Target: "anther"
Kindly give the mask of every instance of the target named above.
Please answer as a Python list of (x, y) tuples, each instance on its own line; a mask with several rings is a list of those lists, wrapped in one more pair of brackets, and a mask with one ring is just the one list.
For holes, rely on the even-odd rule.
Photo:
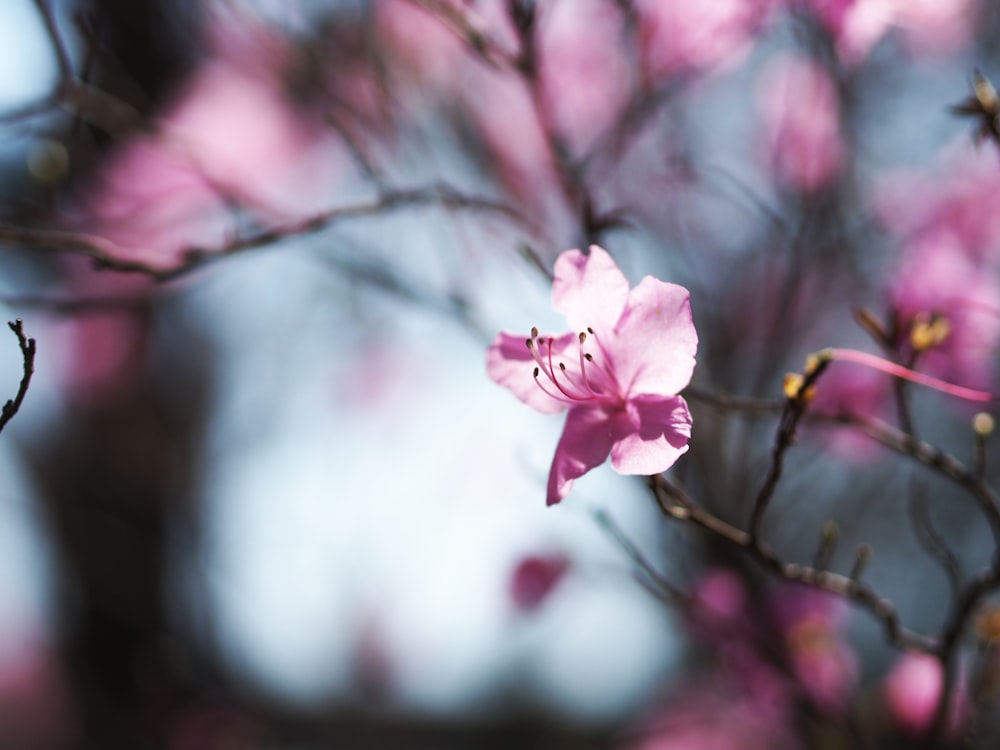
[(526, 345), (529, 350), (532, 349), (533, 343), (533, 339), (529, 338), (524, 341), (526, 341)]
[(566, 366), (564, 363), (560, 362), (559, 365), (560, 370), (564, 372), (566, 371)]
[(540, 373), (540, 369), (536, 366), (534, 369), (533, 373), (533, 377), (538, 378)]
[(595, 335), (593, 329), (590, 327), (588, 327), (587, 330), (591, 335)]
[(579, 335), (579, 343), (582, 345), (586, 340), (587, 336), (585, 332), (580, 332)]
[(532, 339), (538, 338), (539, 334), (539, 331), (537, 327), (533, 326), (531, 329), (531, 335)]

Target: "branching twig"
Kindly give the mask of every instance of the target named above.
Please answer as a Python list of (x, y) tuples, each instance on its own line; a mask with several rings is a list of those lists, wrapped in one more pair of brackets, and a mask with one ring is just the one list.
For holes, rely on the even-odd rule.
[(785, 453), (795, 440), (797, 427), (809, 404), (816, 381), (828, 365), (830, 360), (822, 359), (809, 368), (799, 384), (795, 393), (788, 397), (780, 420), (773, 447), (771, 464), (767, 475), (757, 495), (752, 509), (749, 527), (749, 534), (752, 544), (757, 545), (760, 541), (760, 532), (764, 514), (769, 504), (782, 473)]
[(946, 575), (950, 584), (952, 600), (956, 597), (962, 586), (962, 574), (958, 559), (945, 540), (934, 526), (930, 518), (927, 502), (926, 495), (922, 488), (917, 488), (911, 498), (911, 515), (917, 539), (932, 558), (938, 562)]
[(700, 507), (678, 487), (661, 476), (649, 477), (649, 484), (660, 507), (664, 513), (675, 519), (692, 523), (710, 532), (717, 537), (743, 550), (754, 560), (783, 579), (804, 584), (833, 593), (854, 602), (868, 611), (880, 622), (890, 643), (900, 648), (938, 654), (941, 648), (938, 640), (911, 630), (902, 625), (895, 605), (869, 585), (855, 577), (849, 577), (828, 571), (783, 561), (774, 550), (746, 531), (731, 525)]
[(22, 319), (17, 319), (8, 323), (9, 328), (17, 337), (23, 360), (23, 373), (18, 390), (14, 398), (7, 401), (0, 411), (0, 430), (1, 432), (19, 410), (27, 392), (34, 370), (34, 363), (36, 351), (36, 343), (34, 338), (28, 338), (24, 333)]
[(61, 230), (21, 227), (0, 223), (0, 244), (25, 248), (35, 248), (83, 255), (91, 258), (101, 267), (126, 272), (142, 273), (158, 281), (165, 281), (179, 277), (220, 258), (273, 245), (284, 240), (318, 233), (341, 221), (372, 216), (419, 206), (438, 205), (448, 208), (498, 213), (518, 222), (524, 221), (515, 209), (503, 203), (487, 198), (462, 194), (447, 185), (388, 191), (376, 199), (338, 207), (297, 220), (276, 225), (248, 234), (217, 247), (189, 247), (179, 251), (180, 261), (170, 265), (159, 265), (134, 258), (151, 254), (140, 249), (124, 248), (111, 240), (90, 234)]

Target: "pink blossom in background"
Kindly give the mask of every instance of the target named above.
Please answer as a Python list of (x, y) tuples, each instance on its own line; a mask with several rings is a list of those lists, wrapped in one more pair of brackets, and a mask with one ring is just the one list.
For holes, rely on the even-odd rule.
[(163, 116), (157, 136), (138, 135), (120, 147), (89, 189), (72, 224), (92, 230), (120, 245), (123, 257), (166, 268), (182, 260), (182, 251), (194, 244), (202, 247), (222, 244), (235, 229), (231, 207), (238, 206), (265, 221), (287, 220), (327, 206), (338, 167), (321, 126), (296, 113), (283, 90), (280, 77), (285, 60), (281, 54), (268, 58), (274, 47), (248, 49), (246, 44), (233, 44), (233, 49), (245, 53), (240, 59), (218, 57), (205, 61)]
[(971, 148), (964, 137), (959, 148), (947, 147), (934, 168), (920, 171), (902, 170), (891, 172), (880, 180), (876, 187), (874, 201), (879, 220), (892, 232), (904, 239), (923, 233), (948, 233), (971, 257), (995, 264), (1000, 263), (1000, 212), (996, 211), (996, 195), (1000, 193), (1000, 165), (990, 153)]
[(752, 46), (756, 33), (767, 19), (774, 0), (704, 0), (698, 3), (687, 0), (637, 0), (634, 4), (639, 25), (641, 55), (645, 76), (652, 81), (666, 77), (682, 76), (733, 63), (742, 58)]
[(828, 714), (838, 714), (844, 712), (857, 685), (859, 670), (857, 655), (844, 638), (843, 631), (849, 611), (844, 600), (827, 593), (804, 587), (785, 585), (776, 590), (771, 602), (772, 617), (784, 637), (786, 648), (798, 687), (807, 694), (816, 707)]
[(757, 99), (769, 163), (778, 180), (804, 192), (811, 192), (823, 187), (835, 179), (840, 170), (846, 149), (841, 132), (839, 100), (834, 81), (822, 66), (803, 56), (786, 56), (772, 60), (765, 68), (758, 82)]
[(548, 599), (569, 569), (569, 561), (564, 555), (554, 553), (527, 555), (519, 560), (510, 577), (510, 596), (516, 608), (523, 612), (530, 612), (535, 610)]
[(623, 19), (618, 7), (603, 0), (557, 0), (548, 4), (539, 21), (539, 56), (541, 88), (547, 109), (558, 132), (565, 137), (573, 153), (579, 155), (592, 145), (595, 138), (612, 125), (628, 103), (631, 84), (629, 63), (625, 55)]
[(896, 663), (883, 684), (883, 695), (888, 711), (899, 727), (913, 734), (920, 734), (930, 727), (941, 692), (943, 677), (940, 663), (934, 657), (923, 654), (906, 654)]
[[(920, 352), (917, 367), (956, 384), (989, 390), (993, 379), (995, 353), (1000, 342), (1000, 283), (994, 270), (968, 256), (958, 238), (943, 228), (925, 231), (914, 237), (904, 249), (900, 265), (891, 283), (890, 298), (899, 331), (910, 339), (916, 326), (932, 324), (940, 319), (946, 330), (943, 340)], [(912, 343), (906, 339), (902, 343), (904, 351), (912, 351)]]
[(943, 55), (955, 51), (971, 38), (976, 8), (976, 0), (791, 0), (791, 4), (805, 6), (813, 11), (832, 36), (839, 56), (844, 63), (852, 66), (861, 63), (878, 43), (891, 31), (897, 30), (907, 51), (916, 56)]
[(634, 740), (622, 743), (620, 747), (632, 750), (797, 750), (802, 747), (790, 726), (791, 717), (784, 699), (765, 689), (755, 689), (744, 684), (742, 676), (722, 670), (696, 681), (684, 680), (682, 686), (663, 700), (661, 710), (636, 727)]
[(499, 333), (487, 352), (487, 372), (493, 380), (511, 390), (522, 401), (543, 413), (569, 412), (548, 480), (547, 502), (554, 505), (569, 493), (574, 480), (611, 457), (612, 467), (624, 474), (652, 475), (666, 470), (687, 450), (692, 421), (685, 400), (676, 394), (691, 381), (697, 344), (687, 289), (648, 276), (630, 291), (628, 281), (607, 252), (595, 245), (588, 256), (576, 249), (563, 252), (556, 261), (553, 288), (553, 306), (565, 315), (574, 332), (554, 336)]
[[(811, 408), (814, 412), (835, 415), (845, 413), (887, 418), (892, 397), (892, 379), (884, 373), (867, 368), (835, 364), (827, 368), (818, 382)], [(854, 429), (826, 425), (809, 428), (809, 434), (818, 437), (830, 452), (842, 459), (859, 462), (869, 462), (878, 458), (881, 454), (873, 448), (873, 440)]]
[(710, 640), (726, 636), (735, 627), (745, 626), (749, 618), (745, 610), (748, 603), (748, 598), (745, 585), (738, 575), (726, 568), (715, 568), (704, 574), (696, 583), (694, 587), (689, 615), (691, 619), (691, 629), (694, 635)]

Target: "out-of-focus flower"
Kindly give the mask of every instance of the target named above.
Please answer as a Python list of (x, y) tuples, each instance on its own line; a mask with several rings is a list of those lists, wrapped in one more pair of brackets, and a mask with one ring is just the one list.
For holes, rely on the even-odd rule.
[(758, 83), (758, 101), (768, 156), (774, 172), (779, 179), (802, 191), (811, 192), (829, 184), (839, 171), (844, 157), (845, 147), (841, 133), (838, 96), (834, 82), (822, 67), (806, 58), (789, 56), (773, 60), (765, 69)]
[[(890, 397), (892, 380), (883, 373), (872, 369), (859, 367), (830, 367), (825, 371), (816, 387), (816, 394), (812, 404), (813, 411), (833, 415), (845, 413), (885, 418)], [(873, 452), (871, 439), (854, 429), (832, 425), (824, 425), (809, 433), (819, 435), (828, 449), (835, 455), (846, 460), (861, 462), (871, 461), (879, 457), (879, 452)]]
[(604, 249), (592, 245), (588, 256), (576, 249), (564, 252), (556, 261), (552, 302), (577, 332), (548, 337), (533, 329), (530, 336), (499, 333), (487, 353), (487, 372), (494, 381), (508, 388), (522, 401), (545, 414), (568, 410), (565, 427), (556, 452), (548, 482), (547, 502), (554, 505), (569, 493), (574, 480), (611, 457), (612, 465), (619, 473), (649, 475), (667, 470), (687, 449), (692, 425), (686, 401), (676, 394), (690, 382), (698, 342), (686, 289), (648, 276), (630, 291), (628, 281)]
[(621, 14), (615, 5), (602, 0), (563, 0), (551, 4), (551, 11), (541, 17), (539, 29), (539, 74), (545, 104), (557, 129), (567, 140), (574, 153), (579, 153), (592, 144), (595, 137), (608, 128), (627, 103), (630, 86), (628, 63), (623, 51), (623, 26)]
[(639, 26), (642, 60), (646, 76), (651, 79), (690, 74), (731, 63), (741, 58), (749, 49), (757, 32), (774, 4), (773, 0), (712, 0), (704, 2), (691, 2), (687, 0), (636, 0), (635, 5)]
[(697, 636), (712, 640), (718, 638), (725, 638), (736, 627), (747, 624), (742, 621), (746, 614), (747, 594), (743, 581), (733, 572), (725, 568), (711, 569), (697, 581), (693, 590), (692, 601), (689, 614), (693, 633)]
[(914, 735), (920, 735), (930, 727), (935, 715), (943, 683), (943, 675), (940, 662), (931, 655), (917, 653), (907, 653), (898, 660), (886, 678), (882, 686), (882, 694), (886, 708), (898, 728), (907, 733)]
[(569, 568), (569, 560), (562, 554), (538, 554), (526, 556), (519, 560), (510, 577), (510, 596), (517, 609), (523, 612), (530, 612), (535, 610), (549, 598)]
[(901, 32), (903, 44), (911, 54), (923, 56), (950, 53), (970, 39), (975, 6), (974, 0), (791, 0), (790, 4), (809, 6), (833, 37), (839, 57), (850, 66), (861, 62), (885, 35), (895, 28)]
[(772, 615), (785, 641), (785, 646), (797, 684), (819, 709), (829, 714), (837, 714), (845, 711), (857, 682), (859, 669), (857, 658), (853, 650), (843, 637), (843, 629), (848, 610), (845, 601), (830, 594), (799, 586), (781, 586), (772, 600)]
[(281, 81), (288, 61), (281, 45), (257, 46), (252, 60), (246, 44), (241, 43), (222, 50), (245, 55), (236, 59), (219, 54), (206, 60), (165, 112), (155, 134), (138, 136), (119, 148), (89, 188), (71, 224), (97, 233), (120, 245), (123, 257), (159, 267), (172, 267), (190, 246), (208, 247), (223, 243), (233, 231), (232, 208), (241, 208), (264, 220), (287, 220), (327, 206), (328, 191), (339, 177), (343, 162), (318, 120), (297, 112)]
[(943, 229), (921, 233), (906, 247), (902, 264), (892, 282), (890, 296), (898, 331), (904, 338), (900, 343), (902, 350), (918, 358), (918, 367), (957, 384), (987, 389), (992, 380), (995, 353), (1000, 342), (1000, 284), (992, 270), (968, 256), (955, 235)]

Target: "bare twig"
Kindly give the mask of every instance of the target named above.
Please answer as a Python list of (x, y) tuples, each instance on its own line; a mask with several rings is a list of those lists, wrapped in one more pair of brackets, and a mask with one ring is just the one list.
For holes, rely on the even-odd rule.
[(889, 642), (899, 648), (914, 650), (937, 655), (941, 650), (940, 640), (906, 628), (901, 622), (895, 605), (868, 584), (860, 580), (858, 575), (847, 576), (782, 560), (775, 551), (748, 532), (731, 525), (700, 507), (679, 488), (659, 474), (648, 479), (649, 485), (662, 511), (671, 518), (692, 523), (708, 531), (720, 539), (743, 550), (766, 569), (786, 580), (800, 583), (838, 595), (857, 604), (869, 612), (880, 622)]
[(962, 575), (960, 566), (957, 558), (943, 537), (934, 526), (929, 514), (926, 495), (922, 488), (916, 488), (911, 496), (911, 517), (917, 539), (932, 558), (938, 562), (948, 579), (950, 585), (952, 600), (956, 597), (962, 586)]
[(269, 227), (243, 236), (217, 247), (187, 247), (178, 252), (179, 262), (168, 265), (159, 265), (135, 258), (152, 254), (141, 249), (123, 247), (111, 240), (94, 235), (70, 231), (22, 227), (0, 223), (0, 244), (25, 248), (35, 248), (82, 255), (91, 258), (101, 267), (119, 271), (142, 273), (158, 281), (165, 281), (179, 277), (220, 258), (273, 245), (288, 239), (316, 234), (341, 221), (373, 216), (419, 206), (438, 205), (445, 208), (496, 213), (518, 222), (523, 221), (515, 209), (503, 203), (487, 198), (463, 194), (446, 185), (434, 186), (388, 191), (375, 199), (338, 207), (297, 220)]
[(829, 363), (828, 359), (821, 359), (808, 369), (795, 393), (787, 398), (785, 408), (780, 419), (772, 450), (772, 458), (769, 470), (755, 500), (751, 513), (749, 528), (749, 534), (753, 544), (758, 544), (764, 515), (782, 474), (785, 454), (795, 441), (797, 427), (809, 404), (814, 385)]
[(74, 75), (70, 58), (57, 26), (51, 7), (46, 0), (35, 0), (35, 4), (45, 26), (56, 56), (61, 78), (65, 81), (72, 79)]
[(660, 574), (608, 514), (602, 510), (594, 512), (594, 517), (598, 524), (613, 538), (636, 567), (638, 571), (645, 575), (655, 588), (650, 592), (661, 597), (666, 597), (674, 602), (682, 602), (688, 599), (687, 595)]
[(9, 328), (17, 337), (23, 360), (23, 374), (15, 397), (7, 401), (0, 411), (0, 430), (1, 432), (19, 410), (27, 392), (34, 370), (34, 364), (36, 349), (36, 343), (34, 338), (28, 338), (24, 333), (22, 319), (17, 319), (8, 323)]

